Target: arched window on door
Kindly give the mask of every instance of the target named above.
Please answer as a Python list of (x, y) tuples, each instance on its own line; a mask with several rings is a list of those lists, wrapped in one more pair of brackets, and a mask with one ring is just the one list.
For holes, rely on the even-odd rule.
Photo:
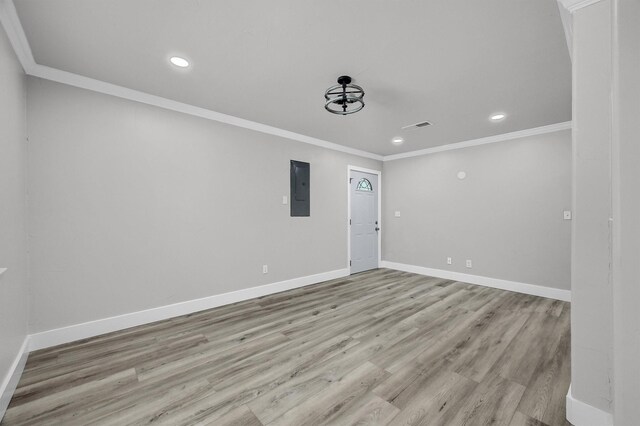
[(373, 191), (372, 185), (370, 181), (366, 178), (362, 178), (358, 183), (356, 189), (356, 190), (369, 192)]

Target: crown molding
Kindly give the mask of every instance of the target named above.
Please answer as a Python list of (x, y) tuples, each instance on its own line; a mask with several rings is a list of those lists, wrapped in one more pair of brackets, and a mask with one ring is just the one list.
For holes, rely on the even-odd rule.
[(12, 0), (0, 0), (0, 21), (5, 29), (14, 50), (26, 74), (80, 88), (134, 101), (223, 123), (312, 145), (361, 157), (382, 161), (382, 155), (344, 146), (339, 144), (237, 117), (146, 93), (39, 64), (35, 62), (31, 49)]
[(180, 102), (87, 77), (43, 65), (35, 64), (27, 74), (52, 81), (121, 98), (170, 110), (255, 131), (280, 137), (349, 154), (381, 161), (383, 156), (334, 143), (260, 123)]
[(413, 151), (397, 154), (385, 156), (383, 161), (389, 161), (420, 156), (441, 152), (483, 145), (511, 140), (525, 137), (538, 135), (571, 129), (572, 127), (572, 121), (560, 123), (507, 133), (466, 141), (437, 146), (436, 147)]
[(571, 13), (572, 13), (580, 9), (596, 3), (602, 0), (558, 0), (558, 2), (562, 4), (562, 6), (566, 9)]
[(571, 63), (573, 59), (573, 25), (571, 12), (563, 6), (560, 0), (558, 0), (557, 4), (561, 21), (563, 25), (564, 32), (569, 55)]
[(0, 0), (0, 22), (4, 28), (6, 33), (19, 61), (24, 69), (25, 73), (29, 74), (29, 72), (36, 64), (29, 44), (18, 16), (14, 4), (12, 0)]
[[(26, 74), (36, 77), (141, 103), (239, 127), (361, 157), (381, 161), (390, 161), (457, 149), (504, 141), (512, 139), (570, 129), (572, 122), (567, 122), (525, 130), (439, 146), (432, 148), (385, 156), (353, 148), (268, 125), (184, 103), (91, 78), (36, 63), (25, 33), (12, 0), (0, 0), (0, 22), (5, 29), (12, 46)], [(565, 8), (567, 3), (576, 3), (580, 8), (600, 0), (559, 0)]]

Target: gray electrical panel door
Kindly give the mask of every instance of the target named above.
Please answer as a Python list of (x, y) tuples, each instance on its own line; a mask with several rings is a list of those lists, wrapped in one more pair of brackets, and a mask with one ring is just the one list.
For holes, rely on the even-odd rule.
[(290, 207), (291, 217), (301, 217), (310, 216), (310, 165), (309, 163), (292, 160), (290, 162), (290, 188), (291, 192), (290, 199), (291, 200)]

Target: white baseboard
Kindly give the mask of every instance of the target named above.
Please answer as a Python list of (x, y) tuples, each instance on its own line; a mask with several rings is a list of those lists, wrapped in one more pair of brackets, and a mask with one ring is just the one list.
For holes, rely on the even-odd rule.
[(538, 296), (570, 302), (571, 298), (571, 294), (570, 290), (566, 290), (537, 285), (517, 282), (456, 272), (386, 261), (381, 261), (381, 267), (387, 268), (429, 276), (447, 279), (510, 291)]
[(572, 425), (579, 426), (613, 426), (613, 416), (609, 413), (585, 403), (573, 397), (570, 385), (566, 398), (566, 418)]
[(305, 286), (350, 275), (349, 268), (327, 272), (293, 279), (264, 285), (173, 304), (93, 321), (41, 332), (30, 335), (29, 351), (33, 351), (128, 328), (141, 325), (238, 302)]
[(4, 416), (4, 415), (16, 388), (25, 366), (29, 351), (28, 352), (29, 344), (29, 336), (26, 336), (16, 357), (0, 386), (0, 422)]

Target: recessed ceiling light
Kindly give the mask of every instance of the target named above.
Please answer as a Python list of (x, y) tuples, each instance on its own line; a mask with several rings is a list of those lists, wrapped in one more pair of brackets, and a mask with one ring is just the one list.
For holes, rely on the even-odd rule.
[(390, 141), (395, 145), (399, 145), (403, 143), (404, 141), (405, 140), (401, 137), (395, 137)]
[(503, 119), (507, 116), (503, 113), (496, 113), (498, 114), (491, 115), (490, 118), (493, 121), (498, 121)]
[(170, 58), (171, 63), (178, 67), (185, 68), (189, 66), (189, 62), (185, 59), (181, 57), (180, 57), (175, 56)]

